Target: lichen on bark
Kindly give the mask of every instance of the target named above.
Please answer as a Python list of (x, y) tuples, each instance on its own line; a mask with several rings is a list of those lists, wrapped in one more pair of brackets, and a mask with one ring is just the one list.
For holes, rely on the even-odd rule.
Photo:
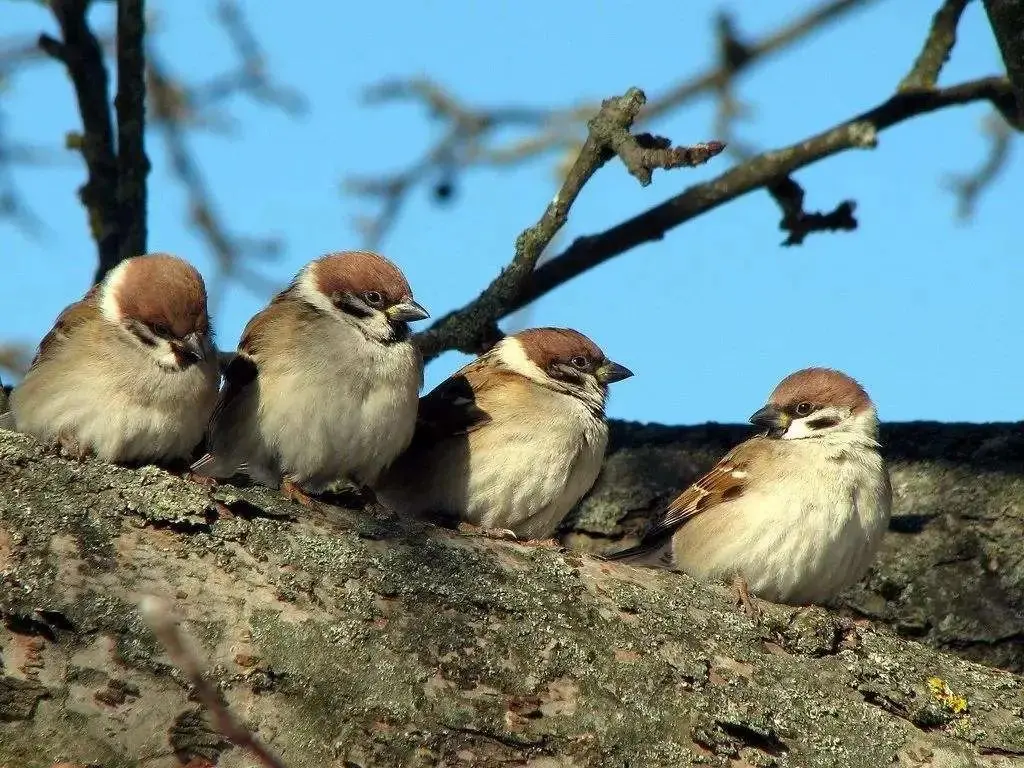
[[(970, 596), (954, 597), (956, 581), (972, 561), (979, 579), (995, 580), (1003, 591), (985, 596), (987, 609), (1020, 610), (1010, 535), (1020, 536), (1022, 475), (995, 468), (1016, 450), (1011, 428), (984, 427), (954, 440), (957, 427), (935, 427), (931, 440), (975, 443), (975, 452), (942, 466), (908, 448), (896, 457), (897, 523), (876, 570), (834, 610), (768, 606), (761, 626), (734, 610), (726, 590), (673, 574), (604, 563), (589, 556), (471, 537), (396, 517), (379, 508), (306, 511), (263, 489), (202, 488), (154, 468), (128, 469), (56, 458), (26, 437), (0, 432), (0, 652), (0, 766), (48, 768), (59, 760), (106, 766), (175, 766), (199, 757), (229, 768), (252, 763), (212, 730), (183, 680), (137, 613), (138, 600), (152, 593), (171, 603), (231, 709), (291, 766), (727, 766), (1011, 765), (1024, 759), (1024, 678), (990, 665), (1014, 666), (1021, 650), (1010, 641), (991, 644), (998, 652), (960, 651), (991, 663), (980, 665), (950, 652)], [(641, 515), (711, 462), (742, 430), (734, 427), (668, 428), (617, 424), (606, 473), (565, 534), (569, 543), (595, 548), (639, 526)], [(897, 450), (903, 435), (912, 446), (926, 427), (898, 425), (887, 436)], [(958, 545), (972, 531), (976, 542), (956, 559), (942, 548)], [(1006, 615), (971, 629), (979, 635), (1015, 620)], [(1007, 555), (997, 576), (982, 560), (997, 551)], [(919, 625), (906, 625), (911, 605), (920, 613)], [(996, 442), (978, 454), (982, 433)], [(878, 618), (858, 618), (856, 606)]]

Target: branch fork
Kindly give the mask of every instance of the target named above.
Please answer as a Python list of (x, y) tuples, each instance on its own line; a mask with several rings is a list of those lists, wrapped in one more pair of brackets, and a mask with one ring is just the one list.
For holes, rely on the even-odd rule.
[(634, 87), (621, 96), (604, 100), (598, 113), (588, 121), (588, 135), (559, 190), (536, 223), (522, 232), (517, 239), (513, 259), (479, 297), (461, 309), (445, 315), (430, 328), (415, 337), (426, 362), (448, 349), (456, 349), (470, 355), (487, 350), (503, 336), (496, 322), (509, 313), (526, 290), (541, 255), (567, 220), (569, 212), (585, 184), (603, 165), (617, 155), (629, 171), (643, 186), (650, 184), (653, 170), (695, 166), (702, 164), (721, 152), (725, 146), (722, 142), (709, 142), (687, 147), (673, 147), (668, 139), (648, 135), (634, 136), (629, 130), (646, 102), (644, 91)]

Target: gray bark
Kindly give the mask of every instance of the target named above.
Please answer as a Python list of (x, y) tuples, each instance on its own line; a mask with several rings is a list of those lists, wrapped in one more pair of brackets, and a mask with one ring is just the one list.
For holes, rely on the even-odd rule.
[(1013, 85), (1017, 100), (1019, 124), (1018, 128), (1024, 131), (1024, 0), (985, 0), (984, 5), (995, 37), (999, 46), (1006, 68), (1008, 77)]
[[(263, 489), (203, 488), (151, 467), (134, 470), (59, 458), (24, 437), (0, 432), (0, 698), (0, 767), (47, 768), (63, 760), (81, 765), (162, 767), (206, 760), (231, 768), (254, 763), (216, 735), (136, 610), (142, 596), (155, 593), (171, 602), (231, 708), (293, 768), (320, 766), (838, 766), (1010, 766), (1024, 762), (1024, 676), (991, 665), (1020, 671), (1022, 443), (1010, 426), (898, 425), (886, 430), (898, 496), (897, 519), (876, 570), (833, 611), (767, 606), (760, 626), (734, 610), (727, 591), (674, 574), (603, 563), (588, 556), (472, 537), (391, 516), (381, 509), (306, 511)], [(628, 532), (746, 431), (735, 427), (664, 428), (617, 424), (606, 473), (565, 534), (570, 545), (594, 548)], [(853, 618), (854, 607), (877, 620)]]

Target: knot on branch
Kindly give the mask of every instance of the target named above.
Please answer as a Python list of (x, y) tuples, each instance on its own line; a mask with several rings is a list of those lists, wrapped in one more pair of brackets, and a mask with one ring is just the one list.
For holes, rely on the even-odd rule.
[(843, 201), (831, 212), (805, 212), (804, 207), (805, 190), (789, 176), (768, 186), (768, 190), (783, 211), (783, 217), (778, 227), (789, 234), (783, 242), (782, 246), (792, 246), (802, 244), (807, 235), (813, 232), (834, 231), (852, 231), (857, 229), (858, 223), (855, 217), (856, 202), (849, 200)]
[(642, 90), (633, 87), (622, 96), (604, 100), (600, 111), (588, 122), (589, 136), (601, 146), (601, 162), (607, 162), (613, 155), (618, 155), (631, 175), (643, 186), (650, 185), (654, 169), (668, 169), (701, 165), (724, 150), (724, 142), (713, 141), (686, 147), (673, 147), (670, 139), (646, 133), (634, 136), (629, 130), (646, 102), (646, 97)]

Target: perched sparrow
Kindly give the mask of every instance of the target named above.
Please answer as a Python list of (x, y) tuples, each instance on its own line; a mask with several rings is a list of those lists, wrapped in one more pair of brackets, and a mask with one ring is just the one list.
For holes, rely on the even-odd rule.
[(131, 463), (149, 461), (169, 463), (187, 460), (201, 439), (218, 394), (219, 372), (209, 323), (205, 285), (199, 272), (187, 262), (168, 254), (151, 254), (129, 259), (118, 265), (80, 301), (67, 307), (42, 341), (28, 373), (10, 397), (16, 429), (46, 441), (58, 441), (65, 450), (79, 456), (91, 453), (106, 461)]
[(550, 538), (563, 518), (596, 481), (608, 441), (604, 410), (608, 384), (630, 377), (632, 372), (608, 359), (590, 339), (571, 329), (537, 328), (506, 337), (485, 354), (456, 373), (421, 400), (419, 421), (412, 445), (387, 474), (378, 490), (381, 499), (397, 510), (415, 514), (433, 513), (452, 515), (487, 529), (507, 529), (522, 539)]
[(280, 487), (287, 497), (309, 505), (308, 493), (321, 493), (339, 482), (373, 486), (380, 473), (404, 450), (413, 437), (423, 361), (412, 342), (407, 322), (428, 317), (428, 313), (414, 301), (409, 284), (398, 267), (377, 254), (361, 251), (332, 253), (306, 265), (291, 284), (246, 324), (236, 355), (225, 372), (225, 383), (210, 426), (208, 453), (193, 465), (193, 471), (215, 477), (229, 477), (241, 471), (265, 486)]
[(789, 375), (776, 387), (767, 404), (749, 418), (754, 425), (767, 429), (766, 433), (741, 443), (673, 502), (637, 547), (610, 555), (606, 558), (677, 568), (700, 578), (733, 579), (742, 599), (745, 588), (770, 601), (801, 605), (825, 602), (862, 577), (871, 562), (890, 520), (891, 488), (886, 466), (878, 450), (878, 419), (872, 402), (859, 384), (841, 372), (823, 368), (808, 368)]

